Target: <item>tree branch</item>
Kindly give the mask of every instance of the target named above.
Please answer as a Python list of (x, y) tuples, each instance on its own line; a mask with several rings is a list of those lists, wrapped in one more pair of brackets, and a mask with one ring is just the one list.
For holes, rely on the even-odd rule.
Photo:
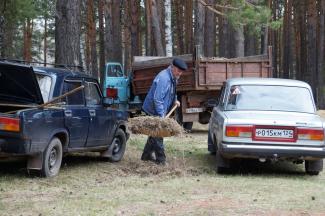
[(215, 9), (208, 5), (205, 1), (201, 0), (198, 0), (200, 4), (201, 4), (206, 7), (213, 12), (219, 15), (224, 16), (225, 16), (225, 14)]

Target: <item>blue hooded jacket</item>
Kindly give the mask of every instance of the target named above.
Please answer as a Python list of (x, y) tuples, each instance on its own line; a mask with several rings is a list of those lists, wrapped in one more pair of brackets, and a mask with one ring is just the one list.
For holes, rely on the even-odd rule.
[(162, 71), (156, 76), (148, 93), (143, 104), (142, 108), (146, 113), (150, 115), (164, 117), (171, 108), (171, 107), (177, 99), (176, 94), (176, 89), (177, 81), (174, 77), (172, 73), (171, 66), (168, 67), (168, 68)]

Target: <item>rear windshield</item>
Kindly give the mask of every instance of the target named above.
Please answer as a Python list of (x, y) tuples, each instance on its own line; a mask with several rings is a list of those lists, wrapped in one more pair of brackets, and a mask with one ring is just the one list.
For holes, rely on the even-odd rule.
[(52, 80), (50, 76), (40, 74), (36, 74), (36, 76), (41, 92), (43, 99), (44, 102), (48, 102), (49, 101), (50, 93), (52, 82)]
[(237, 86), (232, 86), (228, 95), (226, 110), (244, 110), (281, 111), (305, 112), (310, 113), (314, 113), (315, 111), (313, 100), (311, 93), (308, 89), (303, 87), (281, 86), (259, 85), (235, 85)]

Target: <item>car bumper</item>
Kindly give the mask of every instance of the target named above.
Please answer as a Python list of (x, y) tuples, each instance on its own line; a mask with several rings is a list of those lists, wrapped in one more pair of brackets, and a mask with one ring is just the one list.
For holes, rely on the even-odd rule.
[(219, 149), (221, 154), (222, 154), (229, 158), (237, 158), (243, 157), (256, 158), (287, 158), (308, 159), (314, 159), (325, 158), (325, 146), (321, 147), (299, 146), (280, 146), (260, 144), (246, 144), (222, 143)]
[(7, 139), (0, 138), (0, 157), (4, 157), (10, 155), (26, 155), (29, 153), (30, 145), (30, 141), (17, 138), (5, 138)]

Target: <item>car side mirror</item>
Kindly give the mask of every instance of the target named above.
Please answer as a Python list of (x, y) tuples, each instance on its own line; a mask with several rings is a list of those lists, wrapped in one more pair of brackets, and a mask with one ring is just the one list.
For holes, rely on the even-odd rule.
[(103, 106), (105, 107), (109, 107), (109, 106), (113, 105), (114, 101), (114, 99), (113, 98), (105, 97), (104, 97), (102, 101)]

